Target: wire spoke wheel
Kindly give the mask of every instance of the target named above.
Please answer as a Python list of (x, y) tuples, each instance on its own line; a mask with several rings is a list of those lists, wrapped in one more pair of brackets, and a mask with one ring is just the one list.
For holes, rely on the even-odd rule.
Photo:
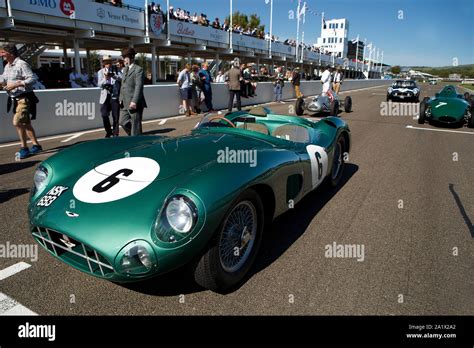
[(331, 177), (333, 180), (337, 179), (341, 170), (343, 162), (343, 155), (342, 146), (340, 141), (338, 141), (336, 145), (333, 163), (333, 165)]
[(223, 228), (219, 244), (219, 257), (222, 268), (229, 273), (233, 273), (239, 271), (246, 262), (250, 255), (255, 241), (258, 226), (257, 221), (257, 212), (255, 207), (252, 202), (245, 200), (236, 205), (232, 210), (223, 224)]

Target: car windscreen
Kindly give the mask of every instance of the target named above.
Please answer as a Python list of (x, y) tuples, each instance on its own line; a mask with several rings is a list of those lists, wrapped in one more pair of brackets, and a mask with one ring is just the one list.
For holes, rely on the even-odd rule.
[(398, 81), (393, 84), (394, 89), (395, 88), (414, 88), (416, 87), (416, 83), (412, 81)]

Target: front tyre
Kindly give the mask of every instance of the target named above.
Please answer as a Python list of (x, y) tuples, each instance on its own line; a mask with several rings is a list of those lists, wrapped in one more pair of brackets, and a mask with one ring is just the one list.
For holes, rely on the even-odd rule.
[(350, 96), (346, 96), (344, 100), (344, 110), (346, 113), (350, 113), (352, 110), (352, 100)]
[(296, 115), (300, 116), (303, 115), (304, 111), (305, 104), (304, 99), (300, 97), (300, 98), (297, 99), (295, 105), (295, 111)]
[(196, 282), (203, 287), (216, 292), (223, 292), (234, 287), (239, 284), (246, 275), (254, 262), (260, 246), (264, 227), (264, 211), (262, 201), (256, 192), (250, 189), (245, 191), (236, 199), (227, 213), (219, 227), (215, 237), (207, 250), (198, 262), (194, 272), (194, 277)]
[(418, 121), (419, 124), (424, 124), (426, 120), (426, 103), (424, 99), (420, 104), (420, 108), (419, 112)]
[(331, 187), (337, 187), (341, 180), (344, 168), (345, 162), (344, 160), (346, 147), (344, 135), (340, 134), (335, 145), (331, 173), (329, 179), (329, 183)]
[(337, 116), (335, 117), (339, 117), (339, 102), (336, 100), (335, 100), (331, 103), (330, 108), (330, 115)]

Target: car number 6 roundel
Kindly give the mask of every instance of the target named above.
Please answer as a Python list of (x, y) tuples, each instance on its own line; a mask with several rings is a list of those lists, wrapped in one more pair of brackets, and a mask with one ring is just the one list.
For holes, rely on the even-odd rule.
[(312, 184), (313, 189), (320, 185), (322, 181), (323, 181), (327, 174), (328, 161), (328, 157), (326, 152), (324, 148), (316, 145), (309, 145), (306, 147), (310, 160), (311, 164)]
[(100, 165), (83, 175), (75, 184), (73, 190), (73, 195), (79, 200), (86, 203), (103, 203), (110, 202), (122, 199), (132, 195), (142, 190), (153, 182), (160, 172), (160, 167), (158, 163), (151, 159), (143, 157), (128, 157), (107, 162)]

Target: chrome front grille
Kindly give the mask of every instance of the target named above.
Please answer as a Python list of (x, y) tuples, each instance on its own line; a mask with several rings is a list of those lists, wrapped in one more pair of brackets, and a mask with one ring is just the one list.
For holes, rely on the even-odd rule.
[(111, 276), (114, 271), (113, 268), (107, 260), (94, 249), (85, 244), (73, 239), (65, 234), (46, 228), (36, 226), (32, 228), (32, 234), (38, 243), (55, 256), (74, 267), (97, 276), (104, 277)]

